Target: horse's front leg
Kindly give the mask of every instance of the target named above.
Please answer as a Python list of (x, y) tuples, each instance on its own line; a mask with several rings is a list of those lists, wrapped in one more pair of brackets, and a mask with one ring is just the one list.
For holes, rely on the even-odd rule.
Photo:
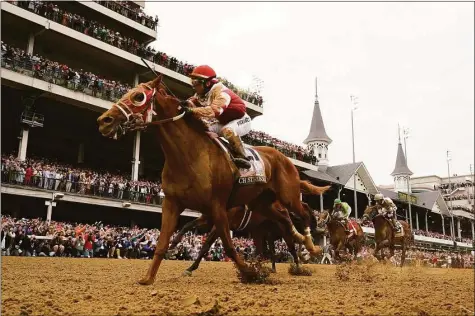
[(213, 205), (211, 209), (212, 219), (216, 230), (217, 236), (221, 238), (226, 255), (234, 261), (241, 274), (248, 279), (257, 279), (258, 273), (249, 267), (244, 261), (237, 253), (236, 249), (234, 248), (230, 232), (229, 224), (225, 206), (224, 202), (222, 205), (218, 204)]
[(159, 238), (154, 254), (153, 259), (150, 265), (145, 277), (141, 279), (138, 283), (144, 285), (148, 285), (153, 284), (160, 265), (167, 251), (169, 245), (169, 241), (177, 225), (179, 217), (183, 210), (183, 208), (179, 207), (177, 203), (169, 197), (165, 197), (162, 208), (162, 221), (160, 234)]

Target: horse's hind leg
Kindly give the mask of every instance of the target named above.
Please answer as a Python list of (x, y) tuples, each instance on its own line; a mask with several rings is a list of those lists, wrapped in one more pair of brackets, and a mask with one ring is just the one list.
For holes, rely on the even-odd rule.
[(183, 237), (187, 232), (202, 226), (207, 226), (207, 222), (206, 217), (202, 216), (198, 218), (184, 225), (184, 226), (175, 237), (170, 245), (169, 250), (170, 250), (174, 249), (181, 240)]
[(404, 264), (405, 260), (406, 252), (406, 241), (403, 241), (402, 245), (401, 262), (400, 267), (402, 268)]
[(268, 200), (265, 194), (263, 194), (254, 201), (253, 200), (252, 209), (258, 210), (265, 216), (269, 219), (274, 221), (282, 225), (285, 233), (289, 233), (298, 242), (304, 242), (304, 237), (297, 230), (291, 221), (290, 216), (287, 210), (283, 208), (281, 204), (277, 201), (268, 201)]
[(208, 252), (212, 244), (216, 241), (217, 238), (216, 229), (214, 225), (213, 227), (201, 249), (199, 254), (197, 258), (189, 268), (184, 271), (183, 275), (187, 276), (191, 276), (192, 272), (198, 268), (200, 263), (202, 259)]
[(272, 233), (271, 233), (268, 241), (269, 243), (269, 247), (272, 264), (272, 272), (275, 273), (276, 273), (276, 260), (275, 247), (275, 243), (276, 239)]
[[(297, 268), (298, 269), (300, 265), (300, 260), (299, 256), (295, 247), (295, 243), (292, 237), (292, 236), (287, 233), (284, 233), (284, 241), (286, 242), (288, 250), (294, 259), (294, 263), (296, 264)], [(299, 246), (300, 248), (300, 243)]]

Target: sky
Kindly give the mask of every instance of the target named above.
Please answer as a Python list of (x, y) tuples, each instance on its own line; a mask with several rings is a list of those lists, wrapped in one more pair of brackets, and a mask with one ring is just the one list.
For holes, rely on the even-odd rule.
[(450, 174), (470, 174), (470, 164), (474, 164), (474, 3), (468, 3), (197, 3), (146, 2), (146, 13), (159, 17), (158, 39), (153, 44), (156, 49), (195, 65), (208, 63), (221, 76), (244, 88), (251, 86), (253, 75), (263, 81), (264, 115), (253, 120), (253, 129), (263, 131), (282, 140), (302, 145), (309, 132), (315, 97), (315, 78), (318, 78), (318, 94), (326, 131), (333, 141), (328, 152), (330, 166), (352, 162), (351, 104), (350, 95), (358, 96), (358, 108), (354, 113), (354, 122), (356, 161), (363, 161), (377, 185), (393, 184), (391, 173), (395, 165), (398, 140), (398, 124), (409, 129), (410, 133), (407, 142), (408, 165), (415, 177), (427, 175), (447, 176), (447, 150), (451, 151)]

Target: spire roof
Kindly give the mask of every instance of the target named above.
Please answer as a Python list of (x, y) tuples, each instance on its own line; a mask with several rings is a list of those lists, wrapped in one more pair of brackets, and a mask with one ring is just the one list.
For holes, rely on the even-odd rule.
[(391, 172), (391, 176), (400, 175), (411, 175), (413, 174), (409, 168), (408, 168), (406, 159), (402, 146), (401, 142), (399, 140), (395, 167), (392, 173)]
[(309, 134), (304, 141), (305, 145), (306, 144), (312, 141), (326, 141), (329, 145), (332, 141), (327, 134), (325, 129), (321, 112), (318, 98), (317, 79), (316, 80), (316, 91), (314, 107), (313, 115)]

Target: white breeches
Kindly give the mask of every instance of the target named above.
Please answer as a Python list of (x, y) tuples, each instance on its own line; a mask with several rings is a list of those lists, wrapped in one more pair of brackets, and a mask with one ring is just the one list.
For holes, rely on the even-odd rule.
[(249, 133), (251, 129), (251, 119), (247, 113), (241, 118), (236, 120), (234, 120), (224, 125), (221, 124), (217, 121), (212, 122), (209, 127), (209, 131), (213, 132), (219, 135), (220, 135), (222, 130), (225, 128), (231, 129), (234, 133), (236, 135), (241, 137)]

